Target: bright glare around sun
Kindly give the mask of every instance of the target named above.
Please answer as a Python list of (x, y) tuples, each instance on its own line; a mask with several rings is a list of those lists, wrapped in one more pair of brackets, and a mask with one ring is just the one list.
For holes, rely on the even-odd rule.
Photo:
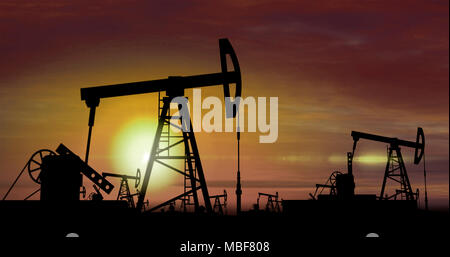
[[(137, 118), (131, 120), (122, 126), (116, 134), (112, 142), (111, 149), (113, 160), (114, 173), (126, 174), (133, 176), (136, 174), (137, 169), (140, 169), (142, 176), (140, 188), (142, 184), (143, 179), (150, 156), (152, 146), (156, 131), (157, 125), (156, 121), (149, 118)], [(155, 163), (150, 177), (149, 190), (159, 190), (171, 184), (176, 176), (174, 176), (174, 172), (167, 169), (156, 163)]]
[[(361, 154), (357, 156), (355, 156), (353, 160), (354, 162), (363, 164), (368, 165), (385, 164), (387, 160), (387, 158), (386, 154), (380, 154), (374, 153), (376, 154)], [(338, 155), (335, 155), (329, 156), (328, 161), (332, 163), (339, 163), (346, 164), (346, 158), (347, 157), (342, 154)]]

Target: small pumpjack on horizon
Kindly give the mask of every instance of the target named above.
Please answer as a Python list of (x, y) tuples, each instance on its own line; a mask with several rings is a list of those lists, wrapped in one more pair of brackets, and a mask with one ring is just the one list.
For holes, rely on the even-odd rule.
[(277, 213), (281, 213), (281, 209), (280, 204), (284, 200), (279, 200), (279, 195), (277, 191), (275, 194), (264, 193), (258, 192), (258, 195), (257, 202), (254, 206), (254, 209), (258, 211), (259, 209), (260, 211), (260, 204), (261, 198), (267, 198), (266, 205), (264, 211), (269, 212)]
[[(227, 198), (228, 198), (226, 189), (225, 191), (224, 189), (224, 193), (220, 195), (214, 195), (209, 197), (212, 199), (214, 199), (214, 204), (213, 208), (214, 212), (220, 214), (218, 215), (223, 215), (226, 213), (227, 205)], [(223, 201), (220, 200), (223, 199)]]
[(128, 180), (135, 180), (135, 184), (134, 185), (136, 189), (138, 188), (141, 178), (141, 174), (140, 169), (137, 169), (136, 175), (135, 176), (131, 176), (124, 174), (120, 174), (103, 172), (102, 174), (104, 178), (111, 177), (115, 178), (119, 178), (121, 179), (120, 186), (116, 200), (126, 200), (129, 208), (135, 208), (135, 204), (134, 197), (139, 195), (139, 191), (137, 189), (137, 193), (132, 194), (129, 185)]

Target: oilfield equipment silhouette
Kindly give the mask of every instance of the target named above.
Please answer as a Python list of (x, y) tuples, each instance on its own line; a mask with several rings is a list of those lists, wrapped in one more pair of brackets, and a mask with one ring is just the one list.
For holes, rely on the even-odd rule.
[[(155, 164), (158, 163), (167, 169), (181, 174), (184, 178), (184, 192), (146, 211), (153, 211), (168, 205), (173, 207), (175, 201), (181, 200), (182, 208), (186, 211), (188, 206), (193, 206), (195, 211), (211, 213), (215, 210), (222, 215), (226, 208), (227, 194), (210, 196), (208, 191), (203, 167), (188, 110), (187, 101), (185, 94), (185, 89), (222, 85), (226, 104), (226, 118), (235, 118), (238, 113), (239, 100), (242, 88), (241, 75), (238, 59), (230, 42), (226, 39), (219, 39), (221, 72), (189, 76), (172, 76), (165, 79), (92, 87), (81, 89), (81, 100), (85, 102), (89, 109), (88, 134), (86, 152), (84, 161), (62, 144), (58, 148), (55, 152), (46, 149), (38, 151), (33, 155), (6, 194), (4, 200), (26, 168), (34, 182), (41, 184), (41, 188), (34, 192), (27, 199), (41, 190), (41, 200), (50, 200), (54, 198), (63, 201), (79, 200), (80, 188), (83, 188), (81, 195), (85, 196), (86, 191), (82, 184), (81, 173), (94, 183), (95, 192), (90, 195), (89, 200), (103, 200), (102, 192), (110, 194), (114, 187), (107, 178), (120, 178), (120, 185), (116, 200), (125, 200), (131, 208), (143, 211), (146, 203), (145, 198), (151, 174)], [(88, 165), (90, 146), (96, 111), (101, 99), (106, 98), (143, 94), (158, 93), (158, 124), (149, 159), (140, 188), (141, 175), (139, 169), (136, 176), (103, 172), (102, 176)], [(177, 102), (180, 116), (176, 117), (170, 114), (170, 103), (180, 98), (186, 101)], [(184, 145), (184, 155), (177, 155), (170, 151), (175, 147)], [(185, 161), (183, 167), (176, 167), (168, 163), (169, 160), (180, 160)], [(128, 180), (135, 180), (136, 193), (131, 193)], [(230, 84), (235, 84), (234, 102), (230, 97)], [(231, 61), (233, 70), (228, 70), (228, 56)], [(173, 134), (171, 128), (178, 129), (180, 133)], [(178, 119), (181, 125), (172, 123), (174, 119)], [(237, 135), (238, 143), (241, 137), (238, 130)], [(215, 202), (213, 207), (211, 203), (212, 198)], [(238, 162), (238, 178), (240, 172)], [(137, 197), (136, 204), (133, 197)], [(183, 120), (187, 117), (189, 121)]]
[[(224, 190), (224, 193), (220, 195), (214, 195), (209, 197), (212, 199), (214, 199), (214, 203), (213, 208), (214, 212), (218, 213), (222, 215), (226, 214), (227, 206), (227, 198), (228, 198), (226, 190)], [(223, 199), (222, 201), (220, 200)]]
[[(105, 202), (102, 193), (110, 194), (116, 188), (109, 180), (120, 181), (115, 202), (121, 202), (122, 206), (141, 212), (150, 213), (168, 206), (170, 210), (174, 210), (176, 202), (180, 202), (180, 208), (182, 212), (217, 214), (227, 214), (228, 193), (224, 190), (223, 194), (213, 195), (209, 193), (197, 143), (190, 119), (185, 90), (200, 87), (223, 86), (226, 108), (226, 118), (239, 118), (239, 100), (242, 90), (241, 73), (238, 60), (231, 43), (226, 39), (219, 39), (221, 72), (189, 76), (173, 76), (163, 79), (84, 88), (81, 89), (81, 99), (89, 107), (88, 134), (84, 161), (62, 143), (55, 151), (44, 149), (35, 152), (28, 161), (3, 198), (5, 200), (23, 173), (27, 170), (31, 180), (41, 187), (23, 199), (27, 200), (40, 191), (40, 201), (70, 204), (81, 202), (79, 197), (86, 198), (86, 189), (83, 184), (83, 176), (92, 181), (94, 191), (89, 195), (89, 202)], [(369, 207), (375, 202), (407, 202), (416, 209), (419, 198), (418, 190), (413, 191), (401, 152), (401, 147), (415, 149), (414, 164), (419, 164), (424, 157), (425, 149), (425, 137), (422, 128), (418, 128), (416, 142), (360, 132), (352, 131), (353, 145), (352, 151), (347, 153), (347, 173), (334, 171), (324, 184), (316, 184), (315, 192), (309, 196), (316, 201), (302, 200), (281, 200), (278, 194), (259, 193), (255, 210), (260, 210), (260, 199), (266, 199), (264, 211), (274, 213), (299, 213), (312, 203), (323, 205), (346, 202), (367, 202)], [(150, 93), (158, 93), (158, 124), (146, 169), (143, 173), (138, 169), (136, 175), (132, 176), (118, 173), (98, 172), (88, 165), (89, 155), (96, 111), (101, 99)], [(369, 140), (388, 144), (388, 155), (380, 195), (369, 195), (355, 194), (355, 180), (353, 174), (353, 160), (359, 139)], [(157, 163), (169, 171), (183, 176), (183, 192), (161, 203), (151, 206), (146, 196), (152, 172)], [(240, 132), (238, 126), (237, 135), (237, 156), (236, 209), (237, 214), (244, 214), (241, 210), (241, 198), (242, 192), (240, 170)], [(185, 99), (177, 103), (180, 116), (173, 116), (170, 112), (170, 104), (177, 99)], [(425, 163), (424, 164), (425, 194), (425, 207), (428, 208)], [(235, 84), (234, 102), (230, 100), (230, 84)], [(389, 183), (397, 186), (393, 194), (387, 191)], [(182, 147), (184, 155), (170, 150), (176, 147)], [(230, 58), (233, 70), (229, 71), (227, 57)], [(168, 161), (181, 161), (182, 165), (176, 166)], [(130, 186), (129, 181), (134, 181), (134, 192)], [(173, 119), (179, 120), (179, 124), (174, 124)], [(171, 131), (174, 127), (179, 133)]]
[(254, 206), (255, 211), (256, 210), (260, 210), (260, 202), (261, 198), (266, 198), (266, 205), (264, 211), (268, 212), (272, 212), (281, 213), (281, 210), (280, 205), (282, 202), (282, 200), (279, 200), (279, 196), (277, 191), (275, 195), (272, 194), (264, 193), (259, 192), (258, 195), (257, 202)]
[[(224, 86), (224, 96), (226, 100), (230, 97), (230, 84), (235, 84), (235, 99), (241, 97), (241, 75), (238, 60), (233, 48), (227, 39), (219, 39), (220, 59), (222, 71), (218, 73), (197, 75), (184, 77), (176, 76), (165, 79), (129, 83), (86, 88), (81, 88), (81, 98), (90, 109), (88, 138), (85, 161), (88, 162), (91, 136), (94, 123), (96, 109), (102, 98), (125, 96), (148, 93), (165, 92), (165, 97), (159, 96), (158, 124), (143, 182), (138, 194), (136, 209), (142, 210), (151, 173), (155, 163), (159, 164), (184, 176), (185, 180), (183, 193), (150, 209), (152, 211), (168, 205), (177, 200), (182, 199), (183, 205), (193, 205), (196, 212), (201, 210), (199, 196), (197, 191), (201, 190), (204, 207), (207, 213), (212, 213), (213, 209), (211, 203), (198, 148), (191, 122), (184, 121), (182, 117), (190, 117), (188, 112), (187, 101), (178, 102), (181, 123), (181, 127), (176, 125), (171, 122), (172, 117), (169, 112), (171, 101), (178, 97), (185, 97), (185, 89), (220, 85)], [(176, 156), (168, 150), (180, 144), (184, 144), (185, 154)], [(168, 164), (166, 160), (185, 160), (184, 170)], [(237, 109), (235, 105), (230, 108), (226, 108), (226, 117), (231, 118), (236, 117)], [(180, 130), (182, 136), (170, 134), (170, 127), (174, 127)], [(234, 70), (228, 72), (227, 56), (230, 57)]]
[(111, 177), (119, 178), (121, 179), (120, 186), (116, 200), (126, 200), (130, 208), (135, 208), (134, 196), (136, 196), (139, 194), (138, 192), (134, 194), (131, 193), (128, 181), (129, 179), (134, 180), (135, 180), (135, 188), (137, 189), (140, 183), (141, 177), (141, 173), (139, 169), (137, 169), (137, 171), (136, 176), (130, 176), (123, 174), (105, 173), (104, 171), (102, 174), (104, 178)]
[[(425, 138), (423, 130), (420, 126), (417, 130), (416, 142), (408, 141), (399, 139), (360, 132), (352, 131), (351, 135), (353, 139), (353, 151), (347, 153), (347, 173), (342, 173), (339, 171), (334, 171), (327, 180), (325, 184), (316, 184), (316, 189), (314, 194), (310, 194), (311, 199), (316, 200), (328, 200), (332, 199), (349, 200), (355, 199), (376, 200), (374, 199), (383, 200), (398, 199), (410, 201), (416, 203), (419, 199), (419, 190), (413, 191), (410, 182), (402, 155), (400, 146), (412, 148), (415, 150), (414, 157), (414, 165), (419, 164), (423, 157), (425, 152)], [(388, 144), (388, 150), (387, 161), (382, 184), (380, 195), (355, 195), (355, 183), (353, 173), (353, 159), (357, 144), (360, 139), (364, 139)], [(426, 171), (424, 166), (425, 205), (425, 209), (428, 209), (428, 200), (426, 186)], [(392, 194), (387, 194), (387, 186), (388, 182), (392, 182), (397, 186)], [(328, 194), (323, 193), (326, 188), (328, 190)]]

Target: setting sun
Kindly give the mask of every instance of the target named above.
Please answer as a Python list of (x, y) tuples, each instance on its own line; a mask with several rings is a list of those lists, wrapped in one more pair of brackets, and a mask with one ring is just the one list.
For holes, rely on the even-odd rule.
[[(112, 165), (115, 170), (114, 172), (130, 175), (135, 175), (137, 169), (140, 169), (144, 174), (150, 157), (150, 152), (153, 142), (156, 130), (156, 122), (149, 118), (143, 117), (132, 119), (123, 125), (116, 133), (112, 141), (110, 149), (112, 157)], [(160, 165), (156, 163), (151, 174), (150, 183), (149, 187), (153, 190), (160, 190), (171, 184), (174, 180), (175, 176), (174, 172), (168, 170)], [(180, 154), (177, 148), (173, 154)]]

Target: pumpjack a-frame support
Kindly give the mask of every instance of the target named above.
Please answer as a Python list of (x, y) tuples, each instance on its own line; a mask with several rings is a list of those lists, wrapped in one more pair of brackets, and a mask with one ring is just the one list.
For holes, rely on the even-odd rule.
[[(148, 185), (151, 174), (156, 162), (157, 163), (181, 174), (190, 181), (190, 185), (187, 185), (190, 189), (181, 194), (150, 209), (149, 211), (153, 211), (169, 204), (174, 201), (182, 199), (188, 196), (192, 196), (194, 201), (194, 207), (196, 212), (201, 211), (199, 198), (197, 190), (201, 190), (203, 198), (204, 207), (208, 213), (212, 213), (212, 208), (206, 182), (198, 148), (191, 122), (187, 104), (187, 98), (176, 95), (170, 95), (168, 90), (168, 96), (162, 98), (163, 106), (160, 112), (156, 134), (153, 143), (148, 164), (143, 182), (144, 185)], [(164, 133), (163, 129), (165, 126), (174, 127), (181, 131), (182, 135), (181, 140), (175, 142), (163, 148), (160, 148), (161, 139)], [(172, 148), (180, 144), (184, 144), (185, 156), (163, 155), (162, 153), (167, 152)], [(188, 169), (184, 171), (164, 162), (166, 160), (179, 160), (183, 159), (186, 161)], [(185, 101), (178, 102), (178, 108), (180, 116), (177, 117), (169, 115), (170, 105), (174, 99), (176, 100), (185, 99)], [(180, 119), (181, 127), (173, 123), (173, 119)], [(140, 191), (139, 198), (145, 197), (145, 191)], [(184, 116), (187, 120), (183, 120)]]
[[(416, 200), (417, 195), (413, 192), (406, 169), (400, 149), (398, 146), (391, 146), (388, 150), (388, 160), (387, 162), (380, 195), (380, 199), (384, 199), (387, 200), (392, 198), (396, 199), (399, 194), (402, 199), (409, 200)], [(400, 189), (395, 191), (396, 192), (390, 195), (385, 195), (385, 192), (388, 180), (395, 182), (400, 184)]]

